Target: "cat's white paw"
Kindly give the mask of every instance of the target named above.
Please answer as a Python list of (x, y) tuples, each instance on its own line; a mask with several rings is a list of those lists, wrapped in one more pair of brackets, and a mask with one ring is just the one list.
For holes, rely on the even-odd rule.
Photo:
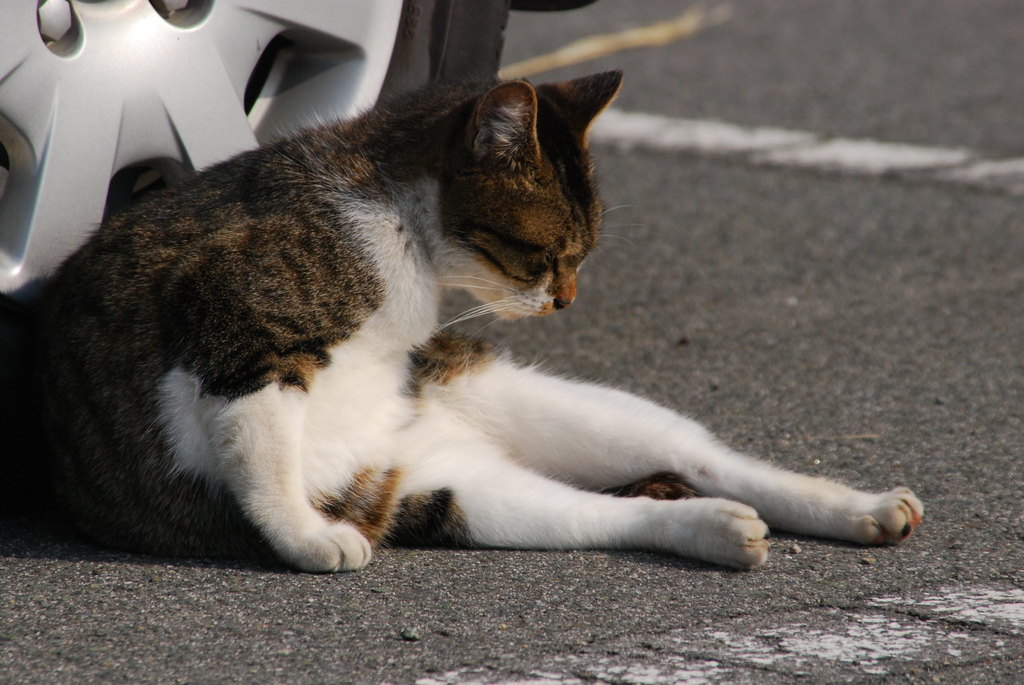
[(327, 524), (288, 542), (280, 552), (286, 561), (303, 571), (314, 572), (332, 572), (357, 570), (367, 565), (372, 557), (372, 549), (368, 540), (353, 525), (341, 522)]
[(900, 487), (888, 492), (870, 496), (875, 500), (869, 504), (868, 511), (854, 521), (853, 541), (868, 545), (895, 544), (908, 537), (922, 520), (923, 506), (919, 499), (908, 488)]
[(675, 538), (674, 551), (684, 556), (694, 557), (714, 563), (741, 569), (751, 569), (766, 563), (769, 545), (769, 529), (752, 507), (733, 501), (714, 498), (690, 499), (679, 503), (680, 511), (687, 512), (670, 526), (671, 536)]

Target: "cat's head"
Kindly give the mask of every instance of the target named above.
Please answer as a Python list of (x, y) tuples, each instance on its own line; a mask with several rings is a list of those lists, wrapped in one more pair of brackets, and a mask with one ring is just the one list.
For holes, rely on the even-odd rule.
[(525, 81), (506, 81), (491, 88), (475, 101), (451, 153), (441, 198), (442, 221), (463, 252), (457, 274), (446, 282), (466, 288), (498, 315), (508, 319), (547, 313), (569, 306), (576, 297), (576, 270), (598, 241), (601, 207), (593, 182), (587, 139), (592, 122), (617, 94), (621, 80), (621, 72), (607, 72), (587, 77), (535, 87)]

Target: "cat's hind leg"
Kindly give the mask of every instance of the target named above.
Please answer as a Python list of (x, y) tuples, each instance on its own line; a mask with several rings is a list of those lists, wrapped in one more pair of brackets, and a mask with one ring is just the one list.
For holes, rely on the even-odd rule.
[(635, 395), (595, 385), (558, 379), (498, 358), (427, 390), (441, 402), (501, 444), (520, 463), (536, 471), (593, 490), (621, 488), (662, 471), (680, 475), (686, 488), (704, 496), (732, 499), (752, 506), (769, 525), (792, 532), (869, 544), (896, 543), (909, 535), (922, 520), (923, 506), (910, 490), (901, 487), (884, 493), (865, 493), (823, 478), (815, 478), (781, 470), (728, 449), (696, 422)]
[(399, 507), (392, 539), (404, 543), (437, 544), (526, 549), (576, 549), (611, 548), (661, 551), (743, 569), (763, 565), (768, 551), (768, 528), (751, 507), (719, 498), (656, 500), (644, 497), (624, 498), (582, 490), (542, 475), (507, 458), (501, 448), (443, 411), (428, 412), (406, 436)]

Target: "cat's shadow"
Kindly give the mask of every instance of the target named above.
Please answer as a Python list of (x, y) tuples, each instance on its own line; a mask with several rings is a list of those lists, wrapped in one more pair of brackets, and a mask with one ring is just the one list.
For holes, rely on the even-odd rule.
[[(282, 565), (258, 562), (149, 556), (104, 548), (86, 539), (55, 510), (39, 510), (34, 512), (0, 515), (0, 558), (31, 560), (35, 559), (79, 563), (113, 563), (151, 568), (155, 566), (249, 571), (254, 573), (289, 575), (299, 573)], [(592, 550), (587, 553), (604, 555), (621, 563), (699, 573), (730, 574), (744, 572), (697, 560), (653, 552), (618, 550), (600, 551)], [(772, 536), (777, 550), (796, 542), (817, 545), (832, 549), (852, 550), (859, 546), (839, 541), (815, 539), (786, 534)], [(547, 554), (564, 552), (517, 550), (509, 554)], [(437, 549), (433, 548), (402, 548), (396, 549)]]
[(111, 563), (150, 567), (154, 566), (248, 570), (255, 572), (289, 574), (294, 572), (283, 566), (266, 563), (212, 559), (199, 559), (151, 556), (109, 549), (87, 540), (56, 510), (45, 509), (25, 513), (0, 515), (0, 558), (31, 560), (44, 560), (80, 563)]

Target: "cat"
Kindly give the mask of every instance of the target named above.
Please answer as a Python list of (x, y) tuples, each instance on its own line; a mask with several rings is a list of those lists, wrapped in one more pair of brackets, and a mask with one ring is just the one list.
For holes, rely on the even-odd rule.
[(464, 289), (483, 302), (478, 309), (507, 319), (550, 314), (574, 303), (577, 269), (598, 240), (601, 211), (588, 150), (588, 130), (619, 90), (621, 73), (609, 72), (536, 87), (523, 80), (434, 87), (344, 122), (323, 124), (215, 165), (181, 185), (158, 192), (105, 223), (58, 269), (41, 300), (37, 387), (54, 466), (55, 492), (67, 515), (88, 538), (116, 548), (164, 556), (273, 560), (307, 572), (334, 572), (362, 568), (380, 544), (546, 549), (615, 548), (655, 550), (748, 570), (766, 562), (770, 525), (783, 530), (871, 545), (900, 542), (922, 519), (922, 504), (906, 487), (872, 495), (823, 479), (789, 473), (729, 450), (695, 422), (639, 397), (606, 387), (549, 376), (518, 364), (486, 342), (438, 331), (438, 310), (445, 290)]

